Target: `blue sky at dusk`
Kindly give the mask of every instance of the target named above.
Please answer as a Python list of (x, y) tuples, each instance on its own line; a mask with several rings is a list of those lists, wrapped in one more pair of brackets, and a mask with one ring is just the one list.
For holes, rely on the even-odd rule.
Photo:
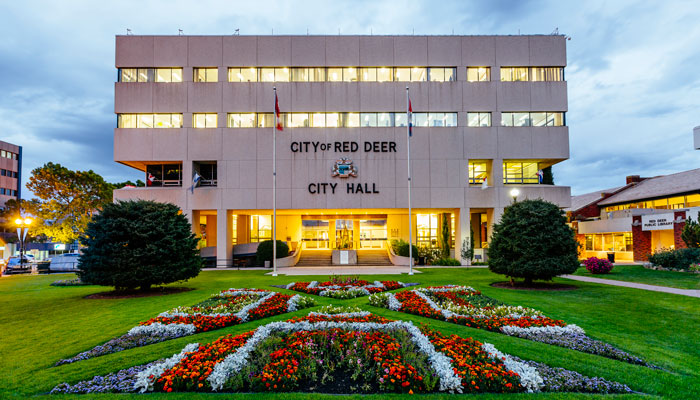
[(623, 184), (626, 175), (654, 176), (700, 167), (700, 151), (693, 150), (692, 129), (700, 124), (700, 8), (695, 1), (596, 1), (574, 2), (550, 1), (253, 1), (60, 1), (0, 1), (0, 139), (24, 146), (23, 176), (27, 178), (32, 169), (52, 160), (73, 169), (96, 171), (110, 181), (143, 179), (142, 173), (113, 162), (114, 86), (117, 76), (114, 61), (115, 34), (125, 34), (128, 27), (135, 34), (177, 34), (179, 29), (190, 35), (231, 34), (238, 28), (242, 35), (271, 34), (344, 34), (490, 35), (549, 34), (556, 29), (572, 38), (567, 43), (568, 65), (564, 73), (568, 82), (569, 110), (566, 117), (570, 132), (570, 159), (553, 167), (556, 184), (571, 186), (573, 195)]

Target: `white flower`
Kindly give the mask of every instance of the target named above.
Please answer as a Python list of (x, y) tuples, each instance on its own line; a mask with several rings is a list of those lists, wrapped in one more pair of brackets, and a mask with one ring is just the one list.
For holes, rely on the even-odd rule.
[(393, 293), (386, 293), (387, 303), (387, 308), (394, 311), (398, 311), (401, 307), (402, 303), (397, 299)]
[(185, 346), (180, 353), (178, 353), (160, 363), (152, 365), (152, 366), (138, 373), (135, 380), (134, 389), (140, 391), (141, 393), (153, 390), (153, 384), (166, 370), (171, 368), (181, 361), (187, 353), (196, 351), (199, 347), (199, 343), (192, 343)]
[(557, 326), (533, 327), (523, 328), (510, 325), (501, 327), (500, 329), (502, 333), (512, 336), (518, 336), (523, 333), (541, 333), (555, 335), (578, 334), (585, 335), (585, 331), (574, 323), (563, 327)]
[(127, 335), (131, 335), (146, 334), (164, 336), (186, 336), (194, 334), (196, 331), (196, 327), (192, 324), (164, 324), (157, 322), (150, 325), (136, 326), (128, 331)]
[(522, 362), (516, 361), (510, 357), (510, 356), (499, 351), (490, 343), (483, 343), (482, 350), (488, 353), (492, 359), (497, 359), (502, 361), (507, 369), (518, 374), (520, 378), (521, 384), (528, 392), (539, 392), (544, 385), (544, 382), (542, 378), (535, 368)]
[(278, 293), (275, 292), (266, 292), (267, 294), (254, 303), (250, 304), (246, 306), (234, 315), (237, 317), (243, 322), (247, 322), (248, 316), (248, 312), (256, 308), (266, 301)]
[(292, 282), (286, 285), (286, 289), (291, 289), (291, 286), (292, 288), (295, 284), (295, 282)]

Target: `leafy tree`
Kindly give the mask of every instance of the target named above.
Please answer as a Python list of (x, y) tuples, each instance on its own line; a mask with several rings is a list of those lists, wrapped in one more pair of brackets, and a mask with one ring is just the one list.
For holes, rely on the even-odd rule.
[(36, 223), (32, 229), (35, 234), (41, 234), (60, 242), (72, 242), (85, 232), (88, 223), (94, 215), (105, 205), (112, 201), (112, 185), (108, 183), (99, 175), (92, 171), (73, 171), (60, 165), (49, 162), (43, 166), (34, 169), (26, 187), (35, 194), (39, 201), (29, 202), (23, 204), (27, 211), (36, 218)]
[(151, 286), (189, 279), (198, 275), (202, 266), (202, 260), (197, 247), (198, 239), (192, 231), (190, 223), (175, 205), (142, 200), (136, 201), (122, 201), (106, 204), (100, 213), (94, 216), (80, 242), (85, 247), (79, 261), (79, 277), (84, 283), (112, 286), (119, 290), (140, 288), (147, 291)]
[[(16, 227), (15, 220), (21, 216), (24, 217), (29, 216), (23, 210), (34, 205), (38, 201), (34, 200), (22, 200), (10, 199), (7, 200), (3, 209), (0, 209), (0, 234), (6, 242), (11, 243), (18, 242), (16, 231)], [(47, 240), (46, 236), (42, 234), (37, 234), (35, 229), (31, 228), (28, 232), (26, 238), (26, 242), (46, 242)]]
[(470, 263), (474, 256), (474, 232), (473, 228), (470, 223), (470, 234), (469, 238), (465, 238), (462, 243), (461, 252), (461, 257), (466, 260)]
[(513, 204), (505, 209), (500, 222), (494, 225), (492, 239), (488, 250), (489, 268), (492, 272), (505, 275), (511, 278), (524, 278), (526, 284), (531, 284), (533, 280), (550, 280), (555, 276), (574, 272), (580, 265), (577, 255), (578, 246), (572, 229), (566, 225), (566, 218), (557, 205), (543, 200), (525, 200)]
[(137, 182), (133, 182), (129, 180), (123, 182), (111, 183), (111, 186), (115, 189), (120, 189), (126, 187), (124, 186), (145, 187), (145, 183), (139, 179), (135, 181)]
[[(256, 254), (256, 260), (258, 265), (264, 266), (266, 260), (272, 262), (273, 255), (272, 240), (266, 240), (259, 243)], [(276, 244), (277, 247), (276, 252), (276, 259), (287, 257), (289, 253), (289, 248), (287, 243), (277, 239)]]
[(700, 248), (700, 212), (698, 212), (698, 220), (693, 221), (690, 215), (687, 219), (683, 229), (681, 233), (681, 237), (684, 242), (688, 248)]
[(451, 235), (450, 224), (449, 225), (450, 214), (444, 213), (442, 219), (441, 242), (441, 258), (449, 258), (450, 254)]
[(554, 185), (554, 180), (551, 166), (550, 166), (543, 169), (543, 177), (542, 184), (545, 184)]

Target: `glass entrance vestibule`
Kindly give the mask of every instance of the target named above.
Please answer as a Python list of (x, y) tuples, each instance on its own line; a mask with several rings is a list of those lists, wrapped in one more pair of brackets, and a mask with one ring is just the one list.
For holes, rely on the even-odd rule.
[(382, 249), (388, 238), (387, 233), (387, 216), (374, 216), (370, 218), (366, 216), (344, 216), (336, 218), (326, 217), (320, 220), (318, 216), (303, 216), (301, 221), (302, 235), (302, 241), (306, 249)]

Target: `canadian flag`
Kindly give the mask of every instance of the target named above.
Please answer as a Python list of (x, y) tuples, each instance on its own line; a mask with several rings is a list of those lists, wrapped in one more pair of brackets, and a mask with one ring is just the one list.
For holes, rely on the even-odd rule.
[(152, 186), (152, 185), (155, 180), (155, 176), (153, 175), (149, 172), (148, 174), (147, 172), (147, 180), (146, 182), (147, 186)]
[(407, 120), (409, 136), (410, 138), (412, 135), (412, 126), (413, 128), (412, 119), (412, 107), (410, 99), (408, 101), (408, 107)]
[(284, 131), (283, 130), (282, 124), (280, 116), (280, 111), (278, 99), (276, 92), (275, 93), (275, 117), (276, 129), (280, 131)]

